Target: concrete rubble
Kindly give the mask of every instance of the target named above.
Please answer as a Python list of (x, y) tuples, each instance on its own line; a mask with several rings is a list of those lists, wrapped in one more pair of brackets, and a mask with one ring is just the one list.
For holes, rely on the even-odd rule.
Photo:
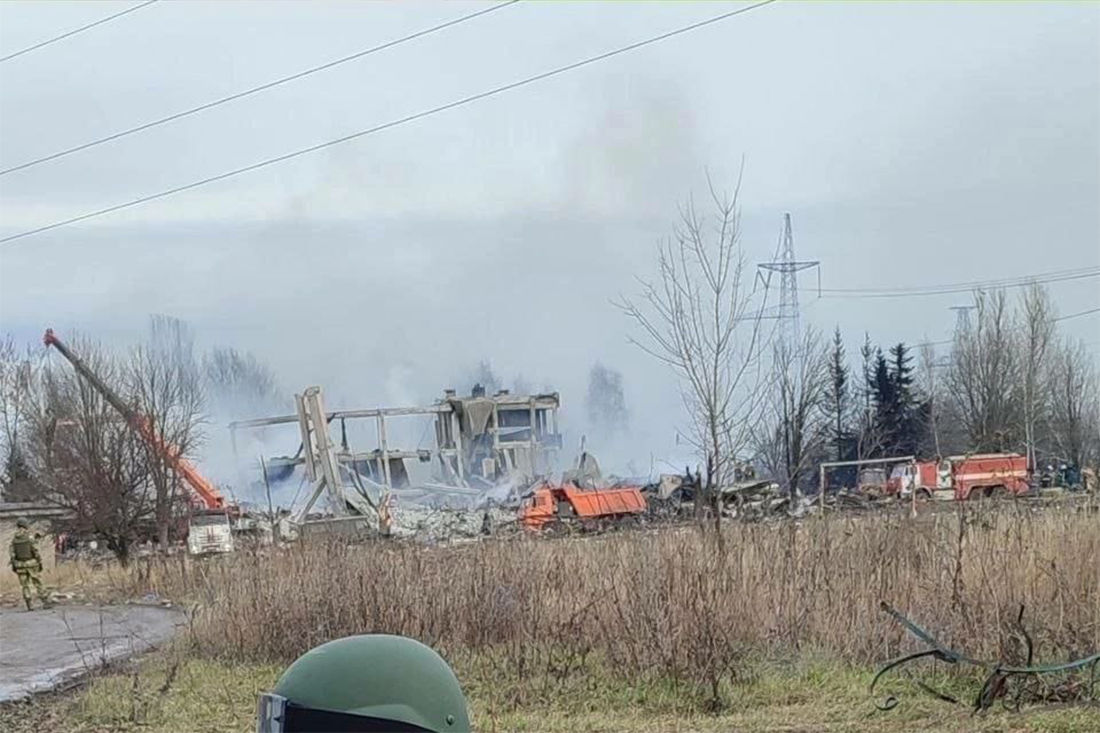
[[(281, 424), (297, 425), (302, 440), (296, 453), (265, 461), (265, 473), (285, 479), (301, 465), (311, 490), (305, 502), (294, 509), (293, 519), (298, 525), (326, 523), (343, 532), (372, 523), (383, 534), (436, 541), (448, 537), (475, 537), (515, 526), (521, 501), (537, 478), (551, 474), (562, 444), (557, 420), (558, 394), (514, 395), (503, 389), (490, 396), (477, 384), (466, 397), (447, 389), (435, 403), (425, 406), (326, 411), (319, 388), (312, 386), (296, 397), (297, 414), (238, 422), (230, 425), (234, 447), (239, 433)], [(408, 450), (396, 444), (394, 422), (412, 420), (424, 425), (423, 433), (434, 427), (434, 447)], [(365, 448), (350, 445), (348, 423), (367, 420), (378, 440), (376, 445)], [(366, 521), (342, 521), (357, 516)]]
[[(297, 425), (302, 440), (296, 453), (269, 461), (267, 473), (287, 476), (302, 465), (311, 490), (306, 503), (280, 519), (280, 537), (290, 540), (300, 527), (307, 534), (330, 532), (383, 535), (432, 542), (475, 538), (519, 530), (521, 507), (543, 479), (555, 475), (561, 446), (557, 415), (558, 394), (513, 395), (504, 390), (490, 396), (476, 384), (468, 397), (447, 389), (441, 398), (429, 406), (325, 411), (319, 387), (311, 387), (296, 397), (297, 414), (232, 424), (233, 433), (282, 423)], [(787, 492), (773, 480), (759, 478), (750, 463), (736, 462), (734, 482), (718, 489), (718, 507), (724, 517), (748, 522), (803, 517), (825, 509), (860, 511), (872, 509), (885, 501), (863, 491), (832, 491), (824, 497)], [(583, 445), (574, 465), (561, 472), (561, 481), (586, 490), (609, 490), (618, 487), (640, 487), (647, 507), (643, 521), (672, 521), (694, 517), (701, 481), (699, 473), (667, 474), (652, 483), (603, 475), (598, 461)], [(427, 421), (422, 433), (434, 426), (435, 442), (433, 448), (402, 449), (389, 423), (407, 419)], [(364, 448), (349, 445), (348, 421), (372, 421), (378, 444)]]
[(494, 507), (478, 511), (446, 508), (432, 508), (414, 504), (394, 510), (393, 536), (429, 542), (437, 542), (460, 539), (471, 539), (517, 530), (519, 526), (515, 511)]
[(511, 479), (479, 489), (429, 483), (386, 491), (386, 487), (357, 475), (354, 481), (361, 494), (368, 500), (370, 506), (358, 508), (360, 513), (378, 522), (378, 506), (384, 500), (388, 506), (389, 530), (391, 536), (434, 542), (456, 539), (469, 539), (518, 528), (517, 512), (526, 488), (526, 483)]

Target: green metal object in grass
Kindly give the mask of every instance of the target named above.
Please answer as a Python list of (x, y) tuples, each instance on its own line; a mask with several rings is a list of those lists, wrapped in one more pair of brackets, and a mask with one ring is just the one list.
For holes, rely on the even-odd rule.
[[(889, 661), (875, 674), (870, 686), (872, 696), (879, 680), (888, 672), (920, 659), (931, 657), (949, 664), (964, 664), (986, 669), (988, 673), (974, 703), (974, 712), (986, 710), (999, 698), (1008, 699), (1008, 683), (1012, 677), (1032, 677), (1090, 667), (1087, 698), (1092, 698), (1097, 669), (1100, 664), (1100, 652), (1075, 660), (1058, 664), (1032, 665), (1033, 647), (1031, 639), (1022, 626), (1023, 607), (1021, 606), (1017, 622), (1027, 645), (1027, 664), (1023, 666), (1006, 665), (1000, 662), (986, 662), (965, 655), (942, 644), (926, 630), (913, 622), (883, 600), (880, 605), (881, 609), (895, 619), (913, 635), (931, 648), (904, 655)], [(945, 702), (957, 703), (958, 700), (918, 681), (918, 687)], [(889, 710), (895, 707), (899, 701), (891, 694), (881, 702), (874, 702), (880, 710)], [(1014, 696), (1015, 708), (1019, 708), (1022, 690)]]

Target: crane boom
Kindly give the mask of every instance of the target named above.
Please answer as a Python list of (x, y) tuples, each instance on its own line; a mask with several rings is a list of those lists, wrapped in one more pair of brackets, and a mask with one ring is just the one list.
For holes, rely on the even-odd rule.
[(198, 471), (191, 463), (181, 456), (178, 448), (162, 438), (153, 427), (148, 418), (135, 411), (112, 390), (77, 356), (55, 335), (52, 329), (47, 329), (42, 340), (47, 347), (52, 346), (70, 362), (78, 374), (82, 377), (113, 407), (120, 413), (134, 430), (183, 478), (207, 509), (222, 509), (226, 507), (224, 497), (217, 488)]

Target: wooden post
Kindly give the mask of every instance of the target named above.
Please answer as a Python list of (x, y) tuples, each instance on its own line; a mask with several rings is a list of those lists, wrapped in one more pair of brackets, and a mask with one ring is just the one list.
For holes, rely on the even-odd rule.
[(825, 507), (825, 490), (826, 486), (825, 481), (825, 467), (823, 464), (819, 466), (820, 477), (819, 484), (819, 503), (822, 514), (824, 513)]
[(911, 518), (916, 518), (917, 514), (917, 501), (916, 503), (917, 487), (915, 479), (911, 488)]
[(262, 454), (259, 458), (265, 489), (268, 507), (268, 518), (271, 523), (272, 535), (272, 545), (277, 547), (279, 539), (279, 530), (278, 523), (273, 508), (268, 473), (266, 467), (266, 462)]
[(305, 405), (304, 396), (296, 393), (295, 400), (302, 443), (303, 453), (308, 477), (311, 482), (318, 481), (318, 474), (315, 463), (314, 441), (311, 434), (310, 417)]
[(383, 468), (385, 485), (388, 489), (392, 489), (392, 483), (391, 472), (388, 453), (388, 446), (385, 425), (385, 418), (383, 414), (379, 414), (377, 420), (379, 439), (382, 455)]
[(535, 401), (532, 396), (529, 400), (529, 433), (530, 453), (529, 458), (532, 475), (538, 475), (538, 452), (536, 434), (536, 416)]
[(461, 429), (461, 421), (454, 410), (448, 415), (452, 426), (458, 476), (460, 484), (464, 486), (466, 482)]

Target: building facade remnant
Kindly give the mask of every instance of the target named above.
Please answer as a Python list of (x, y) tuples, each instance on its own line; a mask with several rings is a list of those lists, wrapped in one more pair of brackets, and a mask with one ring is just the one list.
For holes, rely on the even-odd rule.
[[(451, 389), (432, 405), (421, 407), (389, 407), (326, 412), (319, 387), (311, 387), (295, 397), (297, 414), (230, 423), (230, 432), (236, 453), (237, 431), (297, 423), (302, 442), (296, 455), (272, 458), (265, 463), (269, 471), (280, 472), (303, 464), (312, 490), (298, 517), (303, 521), (319, 498), (327, 494), (329, 507), (336, 514), (379, 515), (379, 508), (387, 505), (394, 490), (446, 494), (477, 494), (505, 483), (527, 484), (554, 471), (562, 444), (557, 417), (559, 394), (514, 395), (504, 389), (490, 396), (477, 389), (468, 396), (459, 396)], [(389, 428), (393, 420), (414, 417), (431, 418), (436, 442), (432, 449), (408, 450), (391, 444)], [(347, 438), (347, 422), (357, 420), (373, 420), (378, 444), (365, 450), (352, 449)], [(408, 461), (431, 464), (436, 482), (412, 486)], [(334, 440), (335, 425), (339, 425), (340, 441)]]

